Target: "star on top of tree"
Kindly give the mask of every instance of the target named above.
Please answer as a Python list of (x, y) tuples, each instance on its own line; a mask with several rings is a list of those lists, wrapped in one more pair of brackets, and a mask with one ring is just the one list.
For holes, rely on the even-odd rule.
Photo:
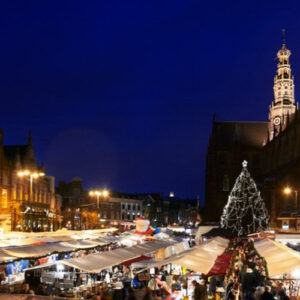
[(242, 163), (243, 168), (246, 168), (248, 164), (248, 163), (245, 159)]

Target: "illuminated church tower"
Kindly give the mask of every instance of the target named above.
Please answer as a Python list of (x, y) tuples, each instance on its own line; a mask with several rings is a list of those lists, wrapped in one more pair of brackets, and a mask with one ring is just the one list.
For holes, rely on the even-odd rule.
[(285, 129), (288, 123), (294, 116), (296, 110), (296, 106), (294, 94), (294, 77), (291, 72), (291, 67), (289, 62), (289, 58), (292, 53), (286, 47), (284, 40), (282, 47), (277, 54), (278, 61), (277, 68), (277, 72), (274, 78), (274, 84), (273, 88), (274, 94), (274, 99), (270, 107), (269, 114), (269, 139), (272, 140), (276, 136)]

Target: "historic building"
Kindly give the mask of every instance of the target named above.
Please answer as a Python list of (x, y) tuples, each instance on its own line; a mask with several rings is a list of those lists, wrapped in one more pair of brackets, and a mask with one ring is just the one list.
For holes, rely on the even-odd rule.
[[(278, 62), (273, 89), (274, 97), (269, 109), (268, 122), (221, 122), (214, 119), (206, 159), (206, 174), (205, 217), (207, 221), (219, 221), (228, 196), (241, 169), (241, 163), (245, 158), (249, 162), (248, 167), (262, 194), (271, 215), (271, 225), (278, 227), (286, 226), (286, 228), (296, 225), (300, 208), (298, 202), (298, 190), (300, 193), (300, 113), (295, 99), (294, 86), (294, 80), (289, 59), (291, 54), (284, 43), (277, 54)], [(288, 196), (283, 193), (284, 186), (291, 186), (292, 193)]]
[(31, 134), (29, 135), (27, 144), (21, 145), (13, 145), (7, 146), (3, 145), (3, 133), (1, 130), (0, 135), (0, 228), (5, 231), (13, 230), (24, 231), (43, 231), (54, 230), (59, 227), (59, 207), (56, 199), (54, 186), (55, 182), (53, 176), (47, 176), (44, 169), (37, 164), (34, 152)]
[(79, 230), (82, 229), (92, 229), (106, 226), (119, 225), (122, 223), (130, 222), (134, 221), (136, 217), (143, 215), (143, 197), (137, 194), (132, 194), (107, 191), (107, 196), (101, 196), (97, 199), (96, 195), (91, 196), (88, 191), (84, 191), (81, 178), (75, 177), (68, 183), (60, 181), (56, 191), (62, 198), (62, 212), (63, 226), (69, 229)]

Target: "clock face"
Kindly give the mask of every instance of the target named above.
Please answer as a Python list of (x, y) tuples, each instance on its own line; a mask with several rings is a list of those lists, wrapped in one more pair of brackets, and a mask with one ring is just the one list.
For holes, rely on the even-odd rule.
[(281, 121), (280, 116), (279, 118), (278, 116), (274, 118), (273, 123), (273, 124), (277, 126), (278, 125), (282, 122)]

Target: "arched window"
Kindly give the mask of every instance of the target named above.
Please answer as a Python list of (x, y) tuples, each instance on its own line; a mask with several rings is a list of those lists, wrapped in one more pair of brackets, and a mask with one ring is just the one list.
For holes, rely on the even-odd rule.
[(228, 192), (230, 188), (230, 184), (229, 177), (226, 173), (223, 177), (223, 190), (224, 192)]

